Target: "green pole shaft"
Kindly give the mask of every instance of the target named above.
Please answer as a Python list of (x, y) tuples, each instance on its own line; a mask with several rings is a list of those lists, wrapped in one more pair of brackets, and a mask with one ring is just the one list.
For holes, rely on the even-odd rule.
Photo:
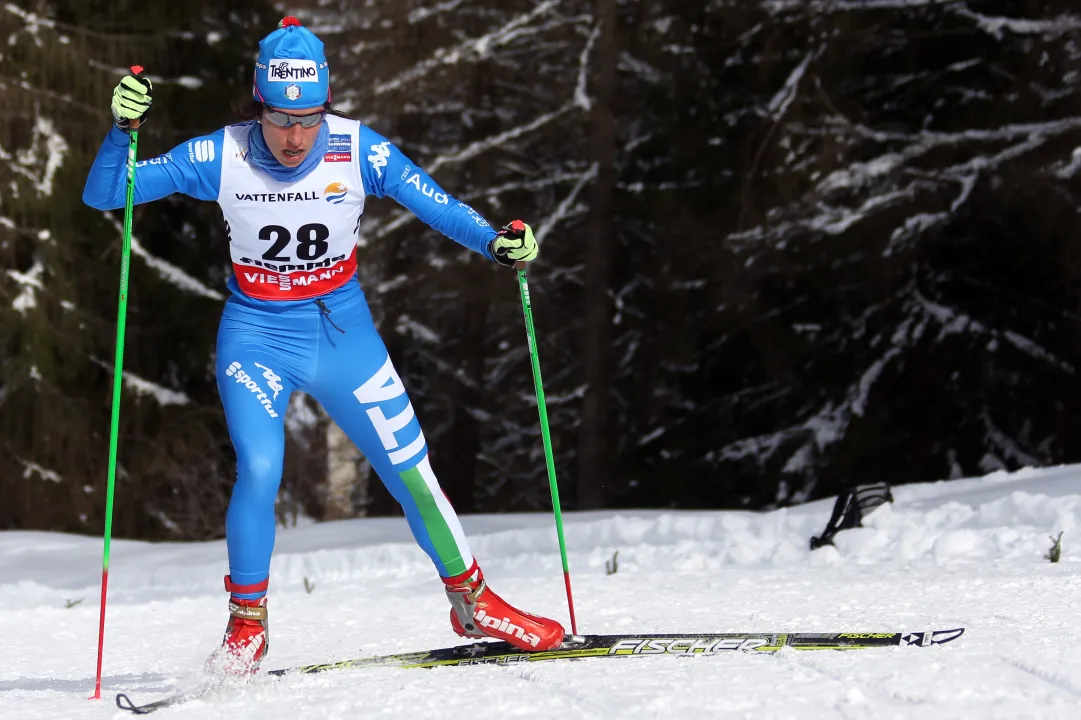
[(119, 426), (120, 402), (123, 378), (123, 364), (130, 258), (130, 253), (135, 181), (135, 166), (138, 142), (137, 121), (132, 121), (126, 166), (127, 174), (126, 198), (122, 246), (119, 297), (110, 430), (110, 435), (102, 575), (95, 694), (91, 699), (101, 699), (101, 687), (107, 591), (110, 556)]
[(545, 402), (539, 359), (539, 355), (534, 328), (527, 275), (524, 263), (519, 263), (517, 271), (535, 387), (546, 462), (565, 583), (568, 603), (572, 634), (577, 635), (577, 630), (560, 502)]

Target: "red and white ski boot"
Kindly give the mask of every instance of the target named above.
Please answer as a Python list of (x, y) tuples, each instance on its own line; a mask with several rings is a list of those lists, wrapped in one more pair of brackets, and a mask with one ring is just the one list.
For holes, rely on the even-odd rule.
[[(206, 666), (208, 672), (238, 677), (252, 675), (256, 673), (269, 648), (267, 600), (265, 595), (258, 599), (243, 599), (231, 594), (229, 602), (229, 618), (221, 646), (208, 659)], [(233, 592), (250, 592), (265, 591), (267, 583), (262, 583), (258, 589), (248, 589), (255, 586), (234, 586), (226, 576), (226, 587)]]
[(462, 637), (473, 638), (488, 637), (505, 641), (520, 649), (528, 651), (543, 651), (558, 647), (564, 640), (564, 628), (556, 621), (520, 611), (507, 603), (488, 587), (480, 569), (475, 562), (469, 571), (460, 575), (443, 579), (446, 586), (446, 594), (451, 604), (450, 619), (453, 630)]

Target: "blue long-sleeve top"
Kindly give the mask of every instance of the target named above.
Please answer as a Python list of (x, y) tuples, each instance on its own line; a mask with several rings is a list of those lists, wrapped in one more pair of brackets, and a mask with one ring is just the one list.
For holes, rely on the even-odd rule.
[[(492, 226), (472, 208), (448, 195), (420, 168), (380, 134), (362, 124), (359, 128), (359, 148), (381, 145), (387, 150), (382, 154), (386, 164), (373, 164), (362, 151), (356, 158), (366, 194), (381, 198), (389, 196), (435, 230), (491, 260), (487, 245), (496, 234)], [(136, 162), (134, 202), (140, 205), (178, 192), (200, 200), (218, 201), (221, 182), (221, 169), (224, 128), (210, 134), (194, 138), (157, 157)], [(83, 202), (101, 211), (124, 207), (126, 188), (126, 164), (129, 136), (113, 125), (98, 152), (87, 178), (83, 194)], [(425, 184), (433, 193), (414, 192), (410, 189)], [(446, 195), (447, 202), (436, 201), (437, 195)], [(410, 186), (406, 178), (419, 185)]]

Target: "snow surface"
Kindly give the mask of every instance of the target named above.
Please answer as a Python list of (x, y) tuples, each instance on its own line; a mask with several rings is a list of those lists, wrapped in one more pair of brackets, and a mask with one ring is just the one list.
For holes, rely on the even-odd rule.
[[(967, 628), (966, 635), (951, 645), (932, 648), (887, 648), (855, 653), (785, 651), (776, 656), (737, 655), (691, 658), (599, 659), (508, 667), (443, 668), (432, 670), (367, 669), (257, 681), (245, 688), (224, 688), (210, 699), (162, 710), (157, 717), (230, 719), (512, 717), (615, 718), (979, 718), (1081, 718), (1081, 627), (1076, 619), (1081, 590), (1081, 554), (1074, 542), (1081, 517), (1081, 465), (894, 488), (896, 504), (877, 509), (860, 528), (840, 533), (836, 547), (808, 552), (807, 539), (823, 530), (832, 500), (766, 513), (662, 510), (568, 513), (565, 517), (577, 617), (580, 632), (885, 631)], [(225, 544), (113, 541), (102, 701), (87, 701), (95, 682), (101, 538), (21, 531), (0, 533), (0, 718), (126, 718), (112, 703), (118, 690), (143, 703), (199, 684), (201, 663), (220, 639), (226, 618)], [(440, 583), (401, 519), (365, 519), (281, 529), (271, 576), (271, 668), (457, 644)], [(568, 620), (553, 520), (546, 515), (487, 515), (462, 519), (494, 589), (525, 609)], [(1046, 562), (1050, 535), (1064, 531), (1061, 563)], [(607, 575), (604, 567), (618, 549), (618, 573)]]

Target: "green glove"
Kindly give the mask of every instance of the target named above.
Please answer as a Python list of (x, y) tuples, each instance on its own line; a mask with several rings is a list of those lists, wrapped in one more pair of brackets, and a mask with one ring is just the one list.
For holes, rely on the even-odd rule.
[(141, 123), (145, 119), (150, 107), (152, 98), (152, 84), (149, 79), (135, 74), (129, 74), (123, 78), (114, 89), (111, 108), (116, 124), (121, 130), (128, 131), (133, 120), (137, 120)]
[(539, 248), (529, 225), (520, 220), (515, 220), (502, 228), (489, 244), (489, 250), (495, 261), (505, 266), (512, 267), (518, 262), (530, 262), (537, 258)]

